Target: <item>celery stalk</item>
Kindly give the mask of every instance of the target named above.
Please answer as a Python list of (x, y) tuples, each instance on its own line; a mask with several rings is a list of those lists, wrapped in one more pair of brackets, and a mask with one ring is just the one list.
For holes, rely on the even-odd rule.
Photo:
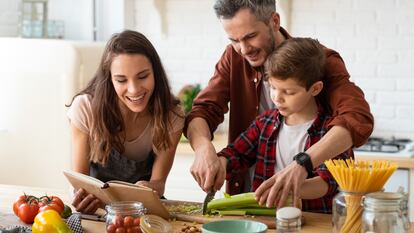
[(270, 216), (275, 216), (276, 214), (276, 208), (238, 208), (236, 209), (227, 209), (213, 210), (212, 213), (216, 213), (220, 215), (240, 215), (238, 216), (251, 215)]
[[(264, 206), (260, 206), (256, 200), (254, 191), (249, 193), (244, 193), (231, 196), (226, 196), (223, 198), (215, 199), (208, 203), (207, 208), (208, 213), (217, 213), (221, 215), (260, 215), (275, 216), (276, 208), (268, 208)], [(284, 206), (292, 206), (292, 198), (293, 197), (289, 196)]]
[(222, 209), (230, 207), (232, 208), (243, 207), (249, 205), (259, 204), (258, 203), (255, 199), (255, 195), (254, 192), (244, 193), (222, 198), (212, 200), (212, 201), (208, 203), (207, 208), (208, 212), (214, 209)]

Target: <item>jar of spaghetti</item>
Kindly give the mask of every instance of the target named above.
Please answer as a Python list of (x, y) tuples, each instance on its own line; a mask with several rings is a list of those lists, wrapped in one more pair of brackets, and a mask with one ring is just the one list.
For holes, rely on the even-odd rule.
[(374, 192), (366, 195), (363, 201), (364, 209), (362, 219), (362, 232), (391, 233), (406, 233), (405, 224), (403, 211), (403, 200), (404, 196), (400, 193), (384, 192)]
[(340, 233), (344, 232), (351, 233), (360, 233), (362, 225), (361, 219), (363, 210), (361, 203), (362, 198), (367, 193), (361, 192), (349, 192), (341, 190), (333, 199), (332, 213), (333, 231), (335, 233)]

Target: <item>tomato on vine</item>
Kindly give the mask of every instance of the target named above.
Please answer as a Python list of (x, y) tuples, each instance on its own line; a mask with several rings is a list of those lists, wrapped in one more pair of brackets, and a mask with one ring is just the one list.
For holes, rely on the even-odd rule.
[(25, 194), (21, 196), (13, 203), (13, 210), (16, 215), (17, 216), (25, 223), (29, 224), (33, 223), (34, 219), (37, 214), (39, 210), (38, 199), (31, 195), (27, 195)]

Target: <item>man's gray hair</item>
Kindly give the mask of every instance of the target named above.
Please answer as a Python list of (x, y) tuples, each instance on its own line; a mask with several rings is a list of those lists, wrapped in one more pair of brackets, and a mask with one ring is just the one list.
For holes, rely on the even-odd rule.
[(255, 15), (257, 19), (266, 23), (267, 23), (270, 18), (272, 13), (276, 11), (276, 0), (217, 0), (213, 7), (216, 14), (218, 18), (230, 19), (233, 18), (236, 13), (241, 9), (249, 9)]

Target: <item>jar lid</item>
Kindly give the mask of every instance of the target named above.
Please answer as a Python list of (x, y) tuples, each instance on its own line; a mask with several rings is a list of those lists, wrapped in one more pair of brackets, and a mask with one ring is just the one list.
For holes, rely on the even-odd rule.
[(285, 207), (278, 209), (276, 214), (276, 218), (279, 220), (286, 220), (297, 219), (301, 217), (301, 210), (295, 207)]
[(106, 211), (109, 213), (115, 213), (130, 214), (134, 214), (138, 212), (142, 212), (143, 215), (145, 211), (144, 205), (140, 202), (132, 201), (122, 201), (120, 202), (114, 202), (109, 204), (105, 206)]
[(403, 198), (403, 195), (401, 193), (389, 192), (373, 192), (375, 193), (370, 193), (365, 196), (365, 199), (370, 198), (380, 200), (399, 200)]
[(154, 215), (145, 215), (141, 218), (140, 225), (141, 229), (143, 232), (152, 233), (171, 233), (172, 231), (172, 226), (169, 222), (158, 216)]
[(364, 200), (363, 201), (364, 207), (368, 209), (373, 209), (386, 211), (387, 210), (392, 211), (392, 210), (400, 208), (401, 201), (403, 200), (403, 196), (401, 193), (385, 192), (377, 192), (373, 193), (370, 193), (366, 195)]

